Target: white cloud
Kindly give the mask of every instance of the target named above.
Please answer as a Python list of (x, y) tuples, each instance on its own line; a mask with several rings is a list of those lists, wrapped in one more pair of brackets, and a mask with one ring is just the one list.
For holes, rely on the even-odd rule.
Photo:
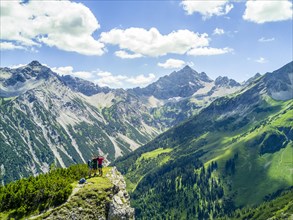
[(130, 54), (125, 51), (121, 50), (117, 51), (115, 53), (116, 56), (121, 58), (124, 59), (131, 59), (143, 57), (142, 56), (141, 54)]
[(217, 28), (213, 31), (213, 35), (221, 35), (225, 34), (225, 31), (223, 29)]
[(10, 42), (0, 42), (0, 50), (9, 50), (20, 49), (25, 50), (26, 48), (22, 46), (14, 44)]
[[(147, 56), (156, 57), (165, 55), (170, 53), (177, 54), (185, 54), (194, 49), (199, 48), (205, 47), (209, 46), (209, 41), (208, 34), (205, 33), (201, 34), (197, 33), (187, 30), (180, 30), (174, 31), (166, 35), (162, 35), (156, 28), (152, 28), (148, 30), (141, 28), (132, 28), (134, 27), (123, 30), (121, 29), (113, 29), (108, 32), (103, 32), (101, 35), (100, 41), (107, 44), (118, 45), (122, 51), (115, 54), (123, 58), (136, 58), (142, 56)], [(126, 53), (124, 50), (127, 50), (133, 53), (133, 54)]]
[(180, 4), (187, 13), (189, 15), (193, 14), (194, 13), (199, 13), (201, 14), (203, 19), (205, 19), (209, 18), (213, 16), (218, 16), (225, 15), (229, 13), (233, 7), (233, 4), (229, 4), (229, 0), (206, 1), (202, 1), (198, 0), (194, 1), (190, 0), (183, 0)]
[(204, 47), (200, 48), (195, 48), (191, 50), (187, 53), (189, 55), (198, 56), (202, 56), (219, 55), (228, 53), (233, 52), (233, 49), (228, 47), (222, 48), (215, 48), (207, 47)]
[(100, 71), (96, 74), (101, 77), (107, 77), (112, 75), (112, 73), (105, 71)]
[(126, 82), (128, 82), (134, 85), (140, 85), (140, 86), (149, 84), (150, 83), (156, 78), (154, 74), (151, 73), (147, 76), (142, 75), (142, 74), (135, 77), (131, 77), (127, 79), (126, 78)]
[(26, 66), (28, 64), (16, 64), (18, 65), (13, 65), (8, 68), (15, 69)]
[(23, 47), (39, 47), (45, 44), (51, 47), (56, 47), (61, 50), (70, 51), (86, 55), (102, 55), (104, 52), (104, 44), (94, 39), (92, 35), (100, 26), (90, 9), (82, 4), (65, 0), (63, 1), (30, 1), (24, 4), (16, 1), (1, 1), (1, 40), (10, 41), (15, 41), (16, 45), (20, 45)]
[(94, 82), (101, 86), (107, 86), (113, 88), (120, 88), (143, 86), (148, 84), (154, 81), (156, 77), (155, 76), (155, 75), (151, 73), (146, 76), (142, 75), (134, 76), (130, 77), (125, 75), (113, 75), (112, 73), (106, 72), (98, 73), (97, 74), (100, 78), (94, 80)]
[(52, 70), (60, 75), (72, 75), (70, 76), (81, 78), (95, 83), (99, 85), (100, 86), (107, 86), (111, 88), (123, 88), (130, 87), (143, 86), (150, 83), (151, 82), (156, 78), (154, 74), (150, 74), (147, 76), (141, 75), (143, 74), (136, 76), (131, 76), (131, 77), (124, 75), (113, 75), (111, 72), (99, 70), (100, 69), (93, 71), (74, 71), (74, 68), (71, 66), (67, 66), (63, 67), (55, 67), (51, 68)]
[(292, 19), (292, 4), (293, 3), (288, 0), (276, 1), (266, 1), (255, 0), (251, 1), (247, 1), (246, 4), (246, 9), (243, 16), (243, 19), (257, 23), (261, 24), (262, 23), (268, 22), (272, 22), (288, 20)]
[(146, 30), (142, 28), (130, 28), (125, 30), (119, 29), (113, 29), (108, 32), (103, 32), (101, 35), (101, 42), (115, 45), (119, 45), (120, 49), (125, 49), (130, 51), (136, 54), (140, 54), (146, 56), (150, 56), (155, 57), (165, 55), (168, 53), (183, 54), (192, 48), (200, 46), (207, 46), (209, 43), (208, 34), (200, 34), (187, 30), (180, 30), (172, 32), (167, 35), (163, 35), (155, 28), (151, 28), (150, 30)]
[(167, 60), (163, 63), (158, 63), (157, 65), (164, 68), (168, 69), (177, 68), (181, 68), (184, 64), (185, 66), (185, 61), (181, 60), (173, 59), (169, 59)]
[(267, 38), (263, 37), (259, 39), (258, 40), (258, 41), (263, 43), (264, 42), (270, 42), (275, 40), (275, 38)]
[(266, 58), (261, 57), (258, 59), (254, 61), (261, 64), (267, 63), (269, 61), (265, 59)]
[(73, 67), (71, 66), (66, 66), (64, 67), (55, 67), (51, 68), (52, 70), (60, 75), (72, 75), (70, 76), (81, 78), (87, 80), (91, 80), (96, 77), (94, 72), (80, 71), (73, 71)]
[(128, 78), (127, 77), (122, 75), (117, 75), (115, 76), (111, 74), (109, 75), (110, 74), (103, 76), (100, 78), (94, 80), (94, 82), (98, 84), (100, 86), (107, 86), (112, 88), (123, 87), (123, 81)]

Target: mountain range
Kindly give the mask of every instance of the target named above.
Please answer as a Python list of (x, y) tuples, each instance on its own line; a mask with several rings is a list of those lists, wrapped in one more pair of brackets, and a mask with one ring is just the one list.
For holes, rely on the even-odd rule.
[(84, 163), (94, 155), (102, 154), (124, 174), (131, 200), (131, 206), (135, 208), (136, 219), (203, 219), (249, 217), (261, 216), (258, 209), (242, 208), (268, 202), (258, 207), (270, 207), (274, 204), (282, 204), (282, 210), (276, 213), (274, 209), (270, 209), (271, 216), (290, 216), (292, 203), (284, 205), (292, 191), (293, 116), (293, 61), (277, 70), (263, 75), (257, 74), (243, 83), (221, 76), (212, 81), (205, 73), (199, 73), (187, 66), (159, 79), (145, 88), (123, 89), (114, 89), (99, 86), (85, 80), (69, 76), (61, 76), (37, 61), (33, 61), (28, 65), (14, 69), (0, 67), (0, 179), (3, 185), (17, 179), (46, 172), (55, 167), (67, 167), (72, 164)]
[(144, 88), (138, 88), (126, 90), (120, 89), (111, 89), (107, 87), (100, 87), (88, 81), (70, 76), (60, 76), (47, 67), (37, 61), (33, 61), (27, 65), (14, 69), (6, 68), (0, 68), (0, 126), (1, 130), (0, 135), (1, 139), (0, 178), (3, 184), (19, 178), (48, 171), (51, 164), (54, 163), (58, 166), (65, 167), (75, 163), (84, 163), (95, 154), (103, 154), (111, 161), (136, 149), (149, 141), (170, 127), (179, 123), (197, 112), (217, 97), (231, 93), (240, 89), (240, 84), (226, 77), (220, 77), (213, 81), (204, 73), (199, 73), (187, 66), (178, 72), (174, 72), (167, 76), (162, 77), (156, 82)]
[[(227, 216), (237, 215), (232, 213), (235, 209), (260, 204), (278, 192), (292, 188), (293, 120), (293, 61), (279, 69), (259, 77), (237, 92), (217, 99), (186, 121), (170, 129), (147, 144), (124, 157), (117, 159), (114, 164), (125, 175), (132, 200), (132, 205), (136, 210), (136, 218), (141, 219), (212, 219)], [(292, 202), (288, 209), (292, 209)]]

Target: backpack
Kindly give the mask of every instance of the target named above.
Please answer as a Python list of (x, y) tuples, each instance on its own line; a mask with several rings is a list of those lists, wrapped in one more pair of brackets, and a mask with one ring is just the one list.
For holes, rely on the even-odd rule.
[(92, 168), (92, 160), (88, 160), (88, 162), (87, 163), (89, 168)]
[(79, 181), (79, 184), (84, 184), (86, 182), (85, 178), (81, 178)]

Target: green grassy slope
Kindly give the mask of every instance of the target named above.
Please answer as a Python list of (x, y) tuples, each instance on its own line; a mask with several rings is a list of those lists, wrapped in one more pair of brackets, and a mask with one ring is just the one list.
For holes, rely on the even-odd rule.
[[(270, 117), (258, 122), (256, 126), (251, 128), (247, 125), (246, 132), (242, 130), (230, 132), (216, 131), (212, 133), (206, 133), (182, 145), (162, 145), (158, 148), (149, 152), (131, 156), (121, 163), (117, 163), (118, 169), (122, 168), (135, 158), (135, 162), (131, 164), (126, 171), (126, 175), (129, 191), (132, 191), (133, 205), (137, 210), (138, 218), (147, 218), (153, 215), (157, 217), (173, 218), (178, 217), (187, 218), (210, 218), (224, 213), (228, 213), (235, 207), (241, 207), (247, 205), (253, 205), (261, 203), (266, 196), (278, 190), (292, 186), (292, 157), (293, 153), (292, 142), (292, 131), (293, 123), (290, 117), (293, 113), (293, 100), (280, 104), (280, 110)], [(192, 176), (200, 175), (202, 167), (208, 170), (213, 161), (217, 162), (218, 168), (210, 175), (205, 175), (198, 183)], [(213, 192), (221, 194), (222, 189), (224, 194), (211, 200), (204, 198)], [(270, 149), (270, 142), (266, 143), (267, 139), (279, 141), (284, 140), (279, 145), (275, 145)], [(194, 207), (183, 215), (185, 207), (195, 203)], [(189, 176), (193, 181), (175, 182), (187, 178), (183, 176)], [(170, 197), (175, 201), (171, 204), (165, 200)], [(203, 192), (207, 190), (202, 186), (207, 184), (211, 191)], [(183, 191), (176, 190), (181, 183)], [(208, 208), (211, 202), (215, 208)], [(208, 210), (207, 213), (200, 213), (204, 210)], [(216, 182), (216, 185), (211, 185), (211, 182)], [(186, 202), (185, 197), (191, 198)], [(177, 217), (176, 213), (183, 214)], [(144, 204), (152, 204), (151, 207)], [(174, 213), (172, 216), (167, 213)], [(161, 212), (166, 209), (166, 213)], [(171, 197), (174, 193), (175, 198)]]
[[(269, 74), (259, 79), (237, 94), (217, 99), (210, 105), (188, 121), (169, 130), (141, 148), (123, 158), (118, 159), (115, 164), (126, 176), (129, 188), (132, 192), (132, 203), (136, 209), (137, 219), (147, 219), (151, 217), (155, 219), (198, 219), (215, 218), (224, 214), (231, 213), (235, 208), (262, 203), (266, 196), (279, 190), (293, 186), (292, 175), (293, 122), (292, 118), (293, 112), (293, 100), (285, 101), (274, 101), (268, 94), (267, 84), (271, 83), (270, 78), (273, 74)], [(291, 71), (293, 63), (289, 69), (285, 66), (286, 72), (278, 71), (278, 74), (286, 74)], [(156, 151), (164, 151), (164, 153), (156, 155)], [(144, 159), (146, 155), (155, 155)]]
[(94, 177), (87, 180), (87, 184), (81, 185), (77, 184), (78, 180), (83, 177), (86, 177), (88, 173), (87, 165), (74, 165), (70, 167), (62, 169), (60, 168), (53, 170), (46, 174), (42, 174), (36, 177), (31, 177), (12, 182), (0, 188), (0, 219), (26, 219), (30, 218), (37, 219), (45, 219), (49, 217), (51, 219), (67, 219), (72, 211), (73, 210), (80, 210), (85, 219), (102, 217), (106, 218), (106, 204), (111, 200), (111, 196), (113, 185), (106, 175), (113, 168), (109, 167), (103, 168), (104, 173), (104, 177)]

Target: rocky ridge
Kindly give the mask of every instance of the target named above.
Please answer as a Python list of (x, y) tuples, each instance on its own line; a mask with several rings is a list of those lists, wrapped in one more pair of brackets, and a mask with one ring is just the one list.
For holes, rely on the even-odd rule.
[(63, 219), (85, 220), (89, 219), (110, 220), (134, 220), (134, 209), (130, 205), (130, 198), (126, 190), (126, 184), (123, 177), (115, 167), (111, 168), (104, 168), (106, 173), (104, 177), (96, 177), (88, 179), (85, 184), (77, 184), (67, 202), (61, 206), (48, 211), (38, 216), (33, 216), (28, 219), (46, 219), (50, 220)]

